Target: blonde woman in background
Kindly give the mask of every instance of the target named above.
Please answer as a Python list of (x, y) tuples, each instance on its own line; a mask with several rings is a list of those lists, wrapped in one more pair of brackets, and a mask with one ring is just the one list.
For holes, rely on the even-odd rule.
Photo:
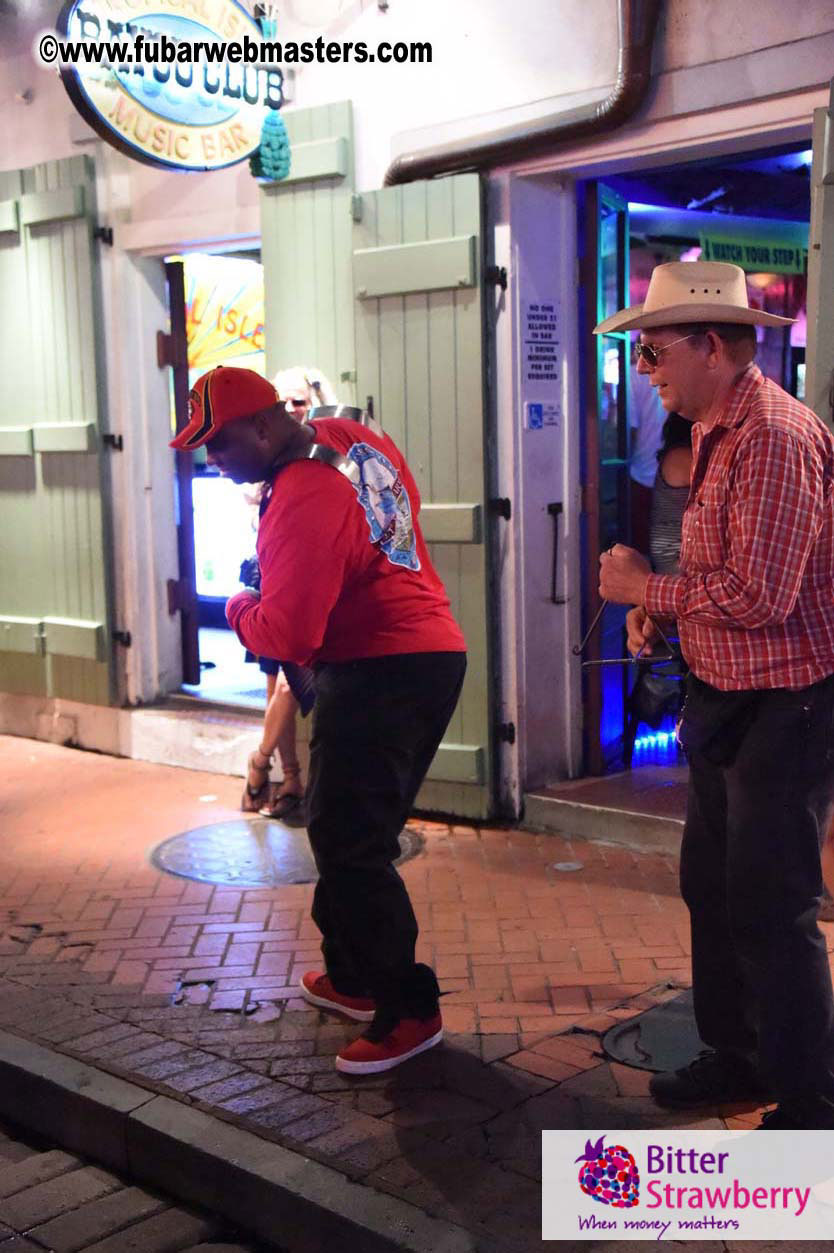
[(273, 379), (273, 384), (288, 413), (302, 423), (306, 422), (310, 409), (322, 406), (339, 404), (338, 399), (332, 386), (322, 372), (314, 368), (295, 366), (279, 372)]
[[(249, 757), (242, 806), (243, 812), (258, 812), (273, 818), (299, 817), (303, 808), (305, 790), (297, 753), (296, 716), (299, 710), (305, 718), (314, 704), (315, 695), (312, 671), (305, 667), (260, 656), (258, 662), (266, 677), (266, 706), (261, 744)], [(309, 411), (317, 406), (338, 404), (334, 390), (322, 372), (314, 368), (296, 366), (279, 372), (272, 381), (288, 413), (301, 423), (306, 422)], [(270, 770), (277, 750), (283, 777), (277, 787), (270, 783)]]

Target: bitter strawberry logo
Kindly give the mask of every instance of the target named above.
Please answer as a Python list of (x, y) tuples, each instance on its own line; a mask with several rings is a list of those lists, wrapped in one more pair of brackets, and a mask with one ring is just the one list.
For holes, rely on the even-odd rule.
[(582, 1191), (597, 1202), (617, 1208), (630, 1208), (638, 1205), (639, 1193), (639, 1172), (633, 1155), (622, 1145), (603, 1147), (604, 1135), (594, 1144), (587, 1139), (584, 1154), (574, 1160), (583, 1163), (580, 1169), (578, 1180)]

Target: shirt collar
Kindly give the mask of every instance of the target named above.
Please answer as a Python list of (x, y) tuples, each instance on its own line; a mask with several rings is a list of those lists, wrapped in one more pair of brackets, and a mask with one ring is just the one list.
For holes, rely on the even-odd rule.
[(723, 408), (713, 424), (713, 428), (719, 426), (730, 428), (739, 426), (747, 417), (751, 400), (763, 383), (764, 379), (761, 371), (755, 363), (751, 362), (741, 373), (734, 382)]

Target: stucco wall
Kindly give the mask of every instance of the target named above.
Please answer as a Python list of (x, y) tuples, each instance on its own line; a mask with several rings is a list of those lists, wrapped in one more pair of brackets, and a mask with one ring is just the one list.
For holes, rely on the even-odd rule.
[(755, 5), (739, 0), (670, 0), (664, 7), (660, 52), (663, 69), (668, 70), (723, 61), (771, 47), (795, 44), (812, 37), (831, 32), (834, 27), (834, 8), (829, 0), (815, 0), (803, 5), (788, 3), (783, 0), (756, 0)]

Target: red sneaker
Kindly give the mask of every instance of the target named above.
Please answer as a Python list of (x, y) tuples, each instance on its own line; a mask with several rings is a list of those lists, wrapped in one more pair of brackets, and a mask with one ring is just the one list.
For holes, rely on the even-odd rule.
[(303, 997), (312, 1004), (326, 1010), (337, 1012), (359, 1021), (371, 1021), (374, 1017), (377, 1003), (370, 998), (347, 996), (336, 991), (327, 975), (318, 971), (304, 973), (299, 985)]
[(405, 1018), (400, 1020), (383, 1035), (383, 1030), (370, 1028), (351, 1044), (340, 1051), (335, 1062), (338, 1071), (349, 1074), (374, 1074), (389, 1070), (441, 1042), (443, 1035), (441, 1014), (437, 1013), (433, 1018), (425, 1019)]

